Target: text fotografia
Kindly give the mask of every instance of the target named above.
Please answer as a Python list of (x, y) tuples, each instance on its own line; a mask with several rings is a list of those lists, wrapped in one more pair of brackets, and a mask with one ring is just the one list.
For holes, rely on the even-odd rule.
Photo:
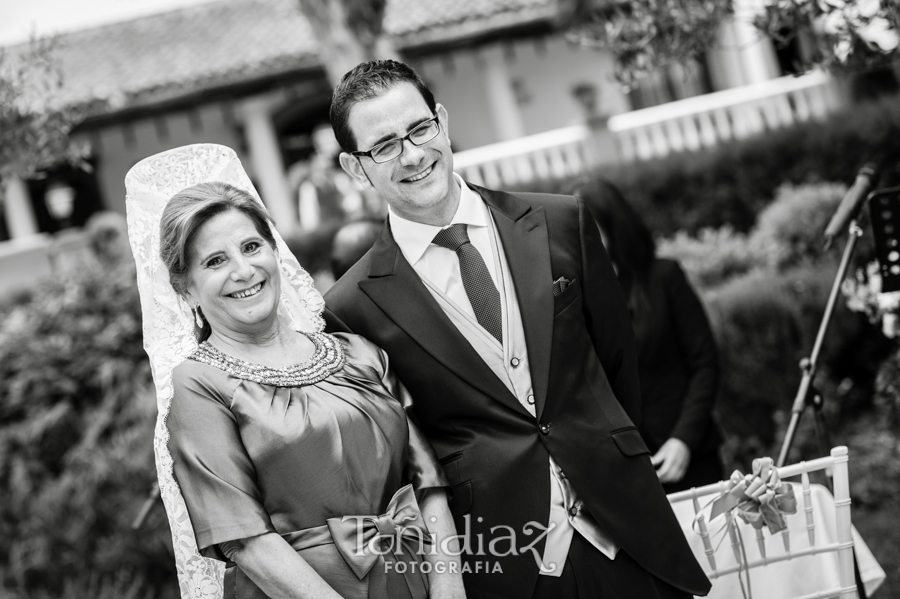
[[(396, 521), (388, 526), (379, 526), (376, 518), (356, 516), (345, 516), (342, 521), (356, 521), (356, 535), (355, 552), (358, 557), (366, 555), (395, 555), (414, 554), (422, 556), (442, 556), (457, 557), (464, 554), (470, 557), (492, 557), (496, 558), (531, 554), (541, 571), (548, 573), (556, 571), (556, 564), (543, 564), (537, 546), (556, 525), (552, 522), (549, 526), (533, 521), (525, 523), (520, 534), (510, 526), (500, 525), (492, 527), (489, 535), (482, 533), (472, 534), (470, 514), (463, 516), (464, 533), (450, 536), (437, 543), (434, 534), (415, 525), (404, 526), (402, 521)], [(436, 572), (467, 573), (503, 572), (498, 562), (490, 560), (468, 560), (462, 564), (454, 562), (395, 562), (391, 561), (386, 562), (386, 567), (401, 573), (419, 568), (422, 573)], [(371, 534), (372, 520), (376, 520), (377, 534)], [(483, 522), (483, 518), (478, 517), (477, 522)]]
[(498, 562), (485, 561), (463, 562), (464, 563), (439, 561), (433, 563), (428, 561), (397, 562), (385, 561), (385, 573), (393, 571), (402, 574), (420, 572), (424, 574), (436, 573), (440, 574), (449, 573), (453, 574), (482, 573), (503, 573), (502, 567)]

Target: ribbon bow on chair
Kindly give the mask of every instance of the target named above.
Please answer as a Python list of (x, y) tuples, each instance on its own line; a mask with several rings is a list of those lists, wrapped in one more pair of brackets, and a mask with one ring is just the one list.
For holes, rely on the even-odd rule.
[(744, 475), (735, 469), (729, 481), (729, 490), (713, 502), (710, 515), (711, 520), (724, 513), (734, 511), (743, 521), (757, 529), (767, 526), (771, 535), (787, 528), (783, 515), (796, 513), (797, 503), (792, 486), (782, 482), (772, 459), (765, 457), (755, 459), (752, 464), (752, 474)]
[[(733, 472), (728, 483), (728, 489), (713, 501), (709, 517), (710, 521), (721, 515), (726, 515), (725, 528), (731, 538), (738, 566), (738, 578), (743, 596), (747, 599), (751, 599), (750, 579), (745, 548), (740, 530), (734, 520), (734, 514), (758, 531), (765, 525), (771, 534), (778, 533), (788, 527), (783, 516), (796, 513), (797, 505), (792, 485), (782, 482), (771, 458), (764, 457), (753, 460), (751, 473), (746, 475), (737, 470)], [(746, 588), (742, 576), (746, 577)]]
[(331, 518), (326, 521), (335, 545), (346, 562), (361, 581), (382, 557), (385, 564), (405, 563), (405, 568), (401, 569), (394, 566), (395, 570), (403, 574), (414, 598), (427, 598), (427, 586), (417, 556), (425, 552), (425, 546), (433, 544), (427, 527), (416, 500), (412, 485), (407, 485), (395, 493), (388, 505), (386, 512), (379, 516), (345, 516), (341, 518)]

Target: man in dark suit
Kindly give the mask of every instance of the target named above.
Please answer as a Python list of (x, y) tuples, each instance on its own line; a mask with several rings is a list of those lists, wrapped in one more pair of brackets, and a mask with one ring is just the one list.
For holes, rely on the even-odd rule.
[(634, 343), (625, 302), (591, 216), (575, 198), (537, 194), (510, 194), (468, 185), (453, 173), (447, 114), (415, 72), (396, 61), (372, 61), (353, 68), (335, 90), (331, 110), (332, 125), (342, 149), (341, 164), (361, 185), (374, 187), (391, 209), (379, 241), (326, 295), (326, 319), (331, 330), (362, 334), (387, 351), (392, 368), (414, 398), (410, 414), (433, 444), (452, 486), (451, 510), (466, 547), (462, 569), (469, 598), (532, 597), (672, 598), (707, 593), (709, 584), (691, 552), (661, 488), (636, 424), (640, 411)]

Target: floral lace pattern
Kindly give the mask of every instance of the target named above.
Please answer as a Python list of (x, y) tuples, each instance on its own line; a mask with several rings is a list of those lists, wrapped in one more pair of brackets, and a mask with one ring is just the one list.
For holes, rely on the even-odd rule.
[[(169, 437), (166, 420), (173, 394), (171, 375), (173, 368), (199, 348), (193, 334), (193, 319), (189, 305), (171, 288), (167, 271), (159, 256), (159, 222), (166, 203), (178, 191), (200, 182), (222, 181), (248, 191), (256, 200), (262, 202), (232, 149), (214, 144), (196, 144), (171, 150), (146, 158), (131, 169), (125, 178), (127, 220), (130, 243), (137, 266), (137, 277), (142, 309), (144, 345), (149, 357), (156, 389), (159, 414), (155, 428), (154, 447), (159, 485), (172, 533), (181, 597), (185, 599), (220, 599), (223, 595), (223, 563), (200, 556), (184, 500), (174, 476), (172, 458), (168, 448)], [(324, 301), (309, 275), (299, 264), (277, 232), (273, 231), (281, 261), (282, 295), (278, 313), (293, 329), (306, 333), (318, 333), (324, 329), (323, 311)]]

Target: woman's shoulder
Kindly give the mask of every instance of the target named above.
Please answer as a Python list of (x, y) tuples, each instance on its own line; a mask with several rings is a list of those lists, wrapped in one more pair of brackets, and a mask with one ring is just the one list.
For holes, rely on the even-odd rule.
[(172, 370), (172, 375), (173, 381), (186, 382), (197, 381), (212, 382), (227, 378), (228, 373), (196, 358), (196, 353), (188, 356)]
[(236, 386), (239, 382), (228, 373), (209, 364), (188, 357), (172, 370), (172, 381), (175, 397), (180, 405), (185, 405), (195, 401), (214, 400), (227, 406)]
[(386, 355), (377, 345), (365, 338), (357, 334), (340, 332), (331, 334), (340, 343), (345, 355), (345, 358), (348, 363), (360, 364), (374, 367), (379, 373), (383, 373), (386, 368)]

